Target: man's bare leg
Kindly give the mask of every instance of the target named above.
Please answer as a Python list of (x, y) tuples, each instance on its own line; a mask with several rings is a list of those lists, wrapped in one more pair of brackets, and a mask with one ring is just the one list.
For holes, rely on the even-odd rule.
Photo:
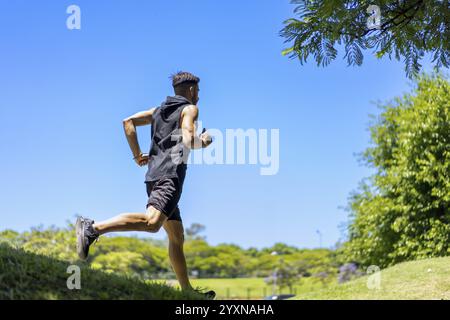
[(94, 223), (93, 227), (99, 234), (103, 234), (111, 232), (129, 231), (133, 231), (158, 232), (161, 227), (167, 219), (167, 216), (152, 206), (148, 206), (146, 213), (127, 213), (121, 214), (105, 221), (99, 222)]
[(183, 248), (184, 242), (184, 231), (182, 223), (180, 221), (172, 220), (164, 222), (163, 226), (167, 233), (169, 240), (169, 255), (172, 267), (175, 273), (182, 290), (191, 290), (193, 289), (189, 281), (187, 268), (186, 261)]

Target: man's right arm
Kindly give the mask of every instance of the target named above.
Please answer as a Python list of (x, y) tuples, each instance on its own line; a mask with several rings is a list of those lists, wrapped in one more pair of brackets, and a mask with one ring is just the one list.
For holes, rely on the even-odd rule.
[(140, 157), (142, 153), (139, 145), (136, 130), (136, 126), (142, 126), (151, 124), (153, 120), (153, 114), (156, 108), (152, 108), (152, 109), (140, 112), (137, 113), (123, 120), (123, 125), (124, 129), (130, 148), (135, 159)]

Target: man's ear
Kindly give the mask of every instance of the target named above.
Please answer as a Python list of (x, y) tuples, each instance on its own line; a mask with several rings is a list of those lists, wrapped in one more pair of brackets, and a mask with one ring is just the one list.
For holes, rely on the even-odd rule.
[(195, 90), (195, 86), (191, 86), (190, 85), (189, 90), (191, 97), (194, 97)]

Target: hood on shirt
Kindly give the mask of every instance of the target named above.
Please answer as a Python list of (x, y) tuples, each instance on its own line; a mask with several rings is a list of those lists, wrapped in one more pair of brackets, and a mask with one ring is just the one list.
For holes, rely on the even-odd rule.
[(177, 95), (173, 96), (167, 96), (166, 101), (162, 103), (161, 108), (161, 114), (163, 118), (167, 118), (168, 117), (182, 105), (191, 104), (189, 100), (184, 97)]

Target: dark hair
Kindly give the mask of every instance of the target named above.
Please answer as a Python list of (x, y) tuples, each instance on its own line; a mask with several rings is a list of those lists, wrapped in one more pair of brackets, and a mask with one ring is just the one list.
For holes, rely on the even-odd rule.
[(200, 82), (200, 78), (199, 78), (191, 73), (187, 72), (184, 72), (180, 71), (170, 77), (172, 80), (172, 84), (174, 88), (175, 88), (183, 84), (184, 85), (193, 84), (197, 84)]

